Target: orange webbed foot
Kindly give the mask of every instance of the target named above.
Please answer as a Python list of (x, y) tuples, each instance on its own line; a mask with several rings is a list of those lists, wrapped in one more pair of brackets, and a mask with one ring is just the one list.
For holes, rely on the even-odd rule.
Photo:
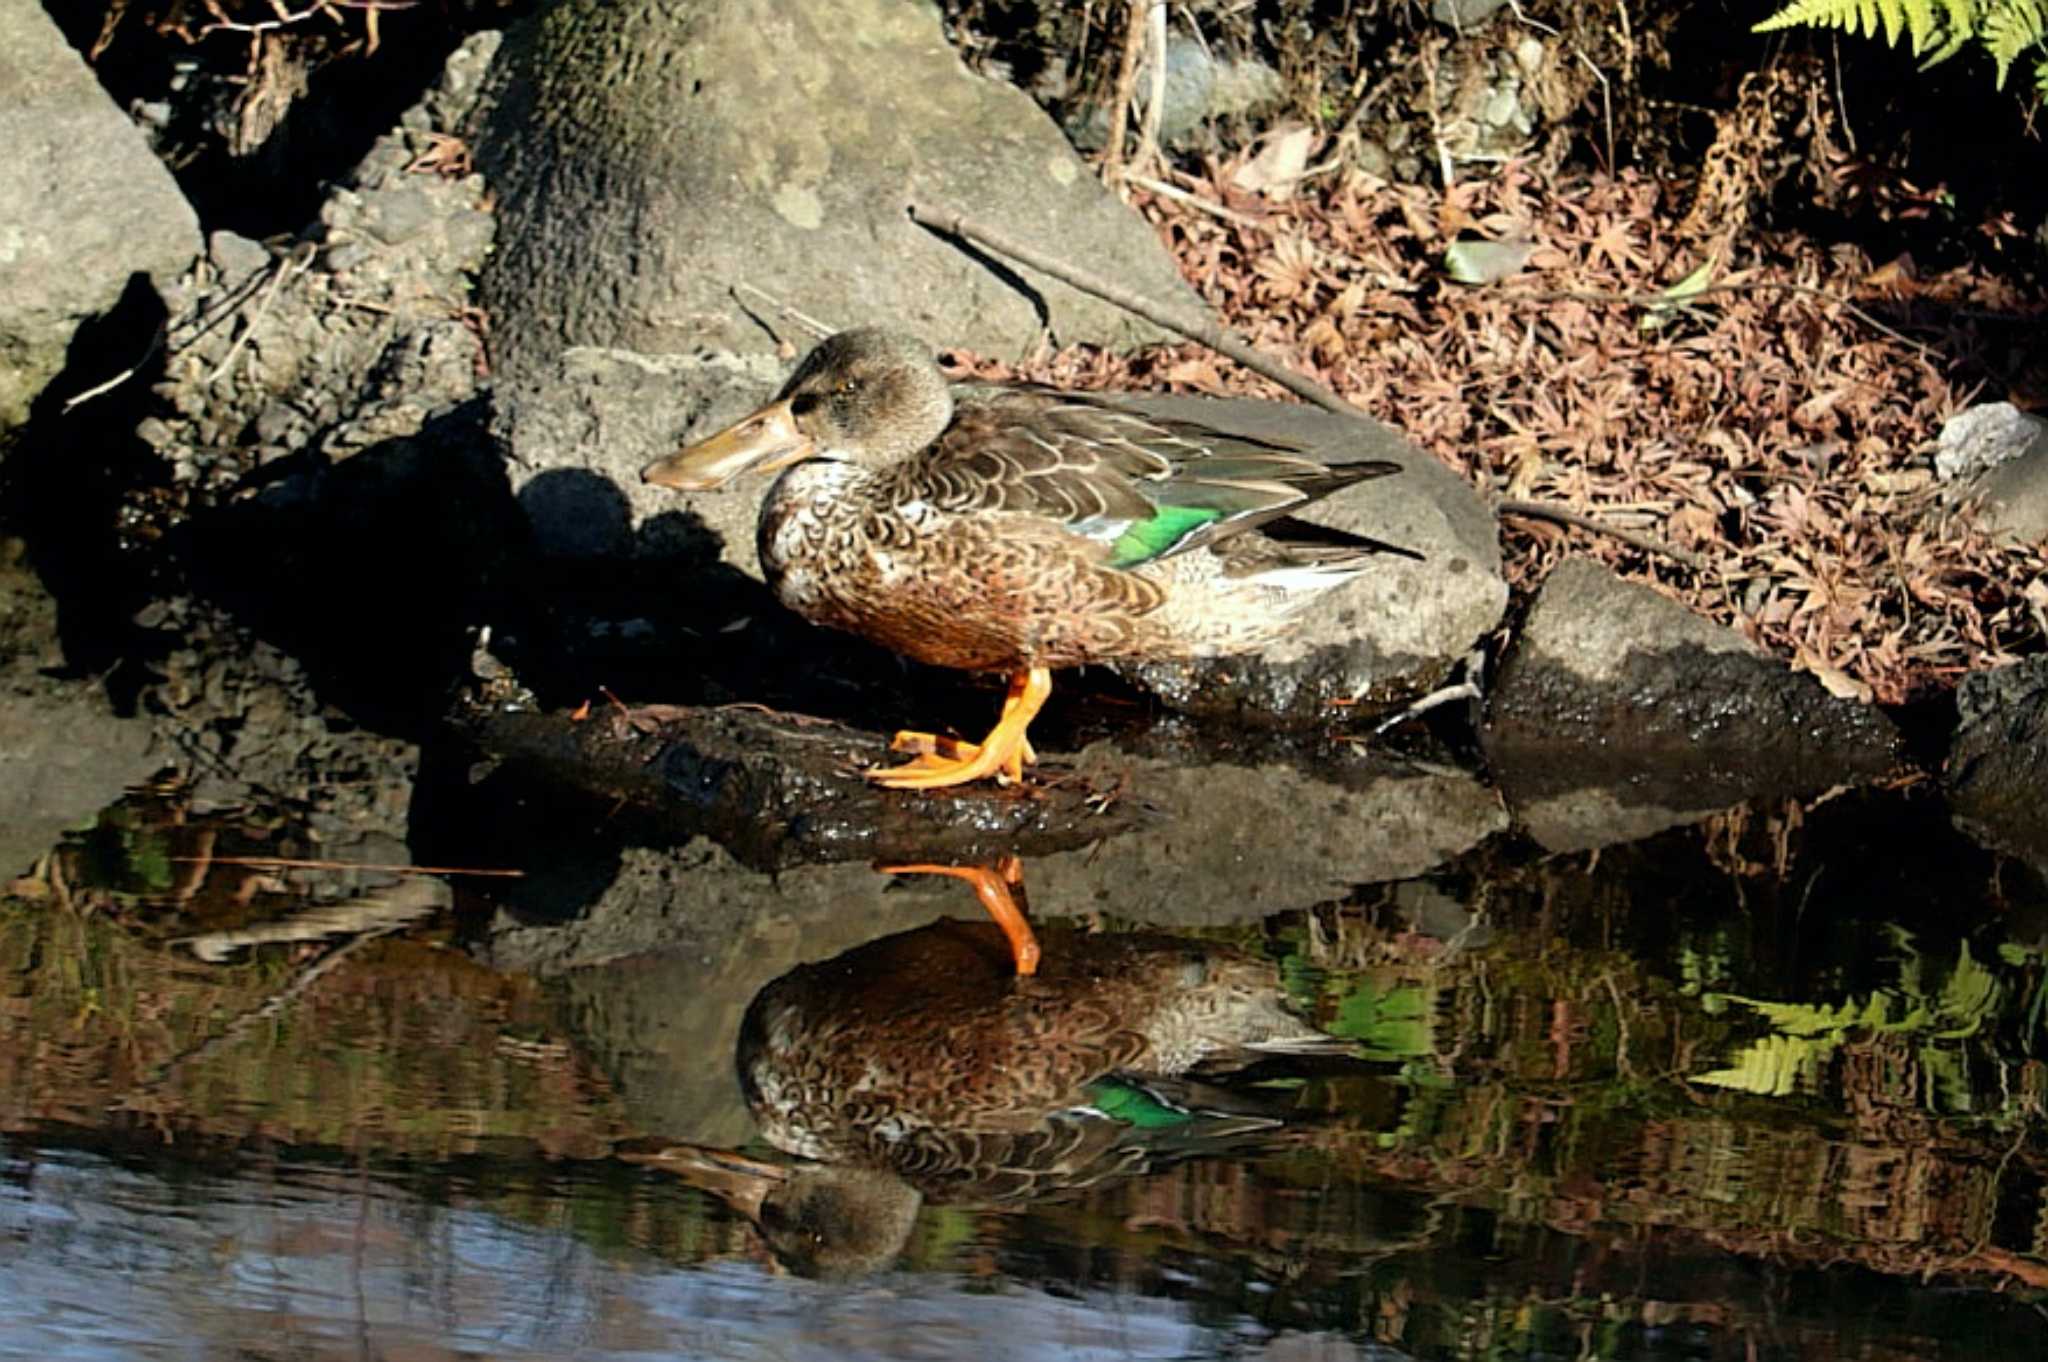
[(1023, 767), (1037, 759), (1025, 733), (1050, 693), (1050, 672), (1044, 668), (1034, 668), (1013, 677), (1000, 719), (980, 744), (913, 730), (898, 732), (891, 748), (916, 754), (913, 760), (898, 766), (872, 768), (865, 773), (868, 780), (885, 788), (906, 789), (943, 788), (993, 776), (1010, 784), (1022, 781)]

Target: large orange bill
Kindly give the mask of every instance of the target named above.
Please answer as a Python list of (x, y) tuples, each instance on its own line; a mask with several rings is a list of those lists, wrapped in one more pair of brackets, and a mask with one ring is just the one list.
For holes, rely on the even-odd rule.
[(744, 473), (774, 471), (809, 457), (816, 451), (813, 439), (799, 428), (789, 400), (773, 402), (728, 428), (643, 467), (642, 482), (683, 491), (711, 490)]

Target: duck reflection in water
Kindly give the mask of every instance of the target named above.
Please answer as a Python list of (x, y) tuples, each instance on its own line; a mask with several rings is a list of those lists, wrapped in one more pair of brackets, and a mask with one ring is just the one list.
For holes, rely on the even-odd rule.
[[(1216, 1085), (1267, 1056), (1346, 1056), (1352, 1049), (1287, 1011), (1277, 967), (1224, 946), (1153, 934), (1094, 934), (1049, 927), (1040, 972), (1021, 976), (1002, 928), (943, 920), (789, 972), (756, 995), (742, 1023), (736, 1061), (744, 1094), (767, 1143), (805, 1163), (783, 1164), (695, 1146), (672, 1145), (624, 1157), (668, 1170), (726, 1200), (756, 1223), (781, 1262), (806, 1275), (849, 1276), (886, 1267), (906, 1243), (922, 1200), (1002, 1207), (1053, 1197), (1140, 1174), (1173, 1160), (1270, 1144), (1284, 1126), (1285, 1112), (1253, 1094)], [(1021, 881), (1014, 864), (990, 875), (1001, 884)]]

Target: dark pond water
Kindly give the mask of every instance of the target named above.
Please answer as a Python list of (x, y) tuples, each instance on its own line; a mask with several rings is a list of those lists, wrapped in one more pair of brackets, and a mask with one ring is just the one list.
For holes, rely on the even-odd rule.
[[(206, 816), (169, 793), (137, 794), (12, 886), (0, 923), (0, 1355), (43, 1358), (2037, 1358), (2048, 1354), (2048, 932), (2040, 882), (1955, 836), (1936, 802), (1909, 791), (1742, 813), (1594, 856), (1541, 857), (1498, 838), (1424, 876), (1336, 893), (1317, 907), (1177, 924), (1031, 904), (1047, 953), (1042, 978), (1020, 987), (966, 886), (839, 865), (752, 876), (707, 845), (660, 852), (671, 915), (610, 901), (545, 921), (500, 882), (239, 864), (247, 856), (305, 857), (288, 817)], [(1060, 1178), (925, 1177), (902, 1224), (825, 1273), (759, 1199), (797, 1162), (769, 1146), (735, 1071), (739, 1048), (793, 1022), (742, 1024), (761, 992), (803, 962), (834, 962), (773, 994), (867, 1021), (859, 1053), (937, 1070), (1005, 1043), (1027, 1013), (1043, 1029), (994, 1067), (1020, 1072), (1062, 1047), (1069, 999), (1138, 1012), (1226, 977), (1344, 1042), (1339, 1053), (1269, 1053), (1206, 1087), (1156, 1120), (1134, 1110), (1116, 1169)], [(820, 1065), (833, 1040), (823, 1031), (797, 1048)], [(592, 846), (614, 869), (640, 853)]]

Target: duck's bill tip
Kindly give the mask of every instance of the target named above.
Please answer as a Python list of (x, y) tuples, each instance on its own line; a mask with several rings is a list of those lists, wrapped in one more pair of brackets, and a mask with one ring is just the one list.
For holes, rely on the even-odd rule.
[(710, 491), (747, 472), (776, 470), (810, 456), (814, 449), (812, 439), (798, 428), (789, 402), (783, 400), (758, 410), (732, 426), (643, 467), (642, 482), (681, 491)]

